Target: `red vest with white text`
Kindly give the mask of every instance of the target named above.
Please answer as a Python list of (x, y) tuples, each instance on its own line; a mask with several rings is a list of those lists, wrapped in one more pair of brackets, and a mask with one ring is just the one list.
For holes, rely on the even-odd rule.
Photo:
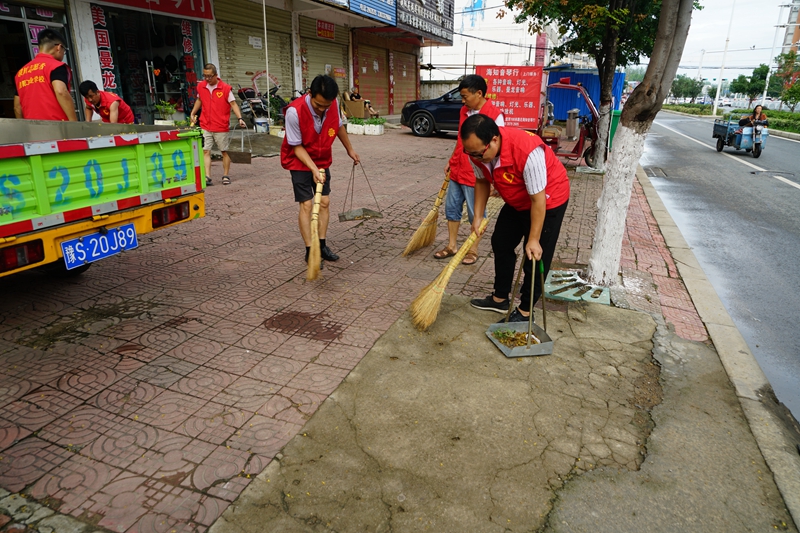
[(543, 146), (547, 171), (547, 181), (545, 189), (546, 201), (546, 209), (552, 209), (560, 206), (569, 200), (570, 188), (566, 169), (547, 145), (534, 133), (512, 127), (499, 127), (502, 142), (500, 159), (491, 176), (484, 164), (476, 164), (486, 178), (492, 183), (504, 201), (520, 212), (531, 209), (531, 200), (524, 181), (524, 169), (530, 154), (536, 147)]
[(134, 115), (130, 107), (117, 95), (113, 93), (104, 91), (97, 91), (101, 99), (99, 105), (95, 106), (89, 99), (84, 98), (86, 105), (95, 111), (101, 118), (103, 122), (110, 123), (110, 107), (115, 101), (119, 101), (118, 114), (118, 123), (125, 124), (130, 124), (134, 123)]
[[(332, 163), (332, 145), (336, 137), (340, 124), (340, 120), (337, 101), (329, 107), (322, 126), (321, 133), (317, 133), (314, 127), (314, 118), (307, 102), (308, 95), (292, 102), (288, 107), (294, 107), (297, 112), (302, 140), (302, 145), (319, 169), (328, 169)], [(281, 164), (284, 169), (306, 171), (310, 170), (294, 155), (294, 147), (289, 145), (285, 137), (281, 149)]]
[[(15, 82), (22, 109), (23, 117), (27, 119), (67, 121), (69, 118), (61, 107), (57, 99), (51, 83), (50, 77), (53, 70), (66, 64), (45, 53), (38, 53), (34, 59), (16, 73)], [(67, 65), (68, 79), (71, 80), (71, 70)], [(67, 88), (71, 85), (68, 80)]]
[(218, 85), (213, 91), (209, 91), (207, 87), (207, 82), (203, 81), (198, 84), (197, 89), (201, 104), (200, 126), (204, 130), (211, 132), (228, 132), (230, 129), (230, 120), (231, 106), (229, 102), (229, 95), (232, 87), (221, 80), (218, 80)]
[[(475, 187), (475, 175), (469, 157), (463, 151), (463, 144), (459, 134), (457, 138), (457, 143), (455, 151), (450, 160), (450, 179), (463, 185)], [(487, 116), (495, 121), (503, 112), (487, 100), (478, 112)], [(459, 132), (461, 126), (468, 116), (467, 114), (468, 110), (467, 106), (462, 106), (460, 111), (459, 126)]]

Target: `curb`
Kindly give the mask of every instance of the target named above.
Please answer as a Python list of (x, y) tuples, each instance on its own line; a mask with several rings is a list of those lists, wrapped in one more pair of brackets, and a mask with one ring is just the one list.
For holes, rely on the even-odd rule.
[(636, 174), (658, 225), (696, 309), (706, 328), (738, 398), (748, 423), (765, 460), (771, 470), (788, 510), (796, 524), (800, 524), (800, 455), (795, 445), (782, 430), (783, 423), (765, 403), (771, 401), (771, 386), (752, 353), (731, 318), (666, 208), (642, 167), (638, 166)]
[[(791, 132), (787, 132), (770, 128), (769, 129), (769, 135), (772, 136), (785, 138), (793, 140), (800, 141), (800, 134)], [(707, 115), (695, 115), (671, 110), (667, 109), (662, 109), (661, 111), (672, 114), (691, 117), (698, 118), (703, 118), (711, 120), (719, 117), (714, 117)]]

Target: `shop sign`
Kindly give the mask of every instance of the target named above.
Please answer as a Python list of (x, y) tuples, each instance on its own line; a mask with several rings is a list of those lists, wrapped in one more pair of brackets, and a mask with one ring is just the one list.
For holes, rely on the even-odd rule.
[(104, 3), (122, 6), (131, 9), (150, 13), (153, 12), (181, 18), (205, 21), (215, 21), (213, 11), (212, 0), (103, 0)]
[(436, 42), (447, 44), (453, 44), (453, 0), (397, 0), (397, 13), (396, 26)]
[(336, 24), (324, 21), (318, 20), (316, 22), (316, 31), (317, 37), (330, 40), (335, 40), (335, 25)]
[(476, 66), (476, 73), (487, 80), (487, 98), (504, 113), (505, 126), (517, 127), (532, 130), (538, 128), (540, 112), (539, 106), (543, 75), (543, 66), (520, 66), (508, 67), (486, 66)]
[(107, 23), (104, 10), (101, 6), (95, 5), (91, 5), (90, 7), (101, 70), (102, 86), (104, 90), (113, 90), (118, 93), (117, 76), (117, 69), (115, 64), (110, 34), (107, 28)]
[(350, 11), (364, 16), (394, 26), (397, 20), (397, 5), (394, 0), (352, 0), (350, 6)]
[(535, 59), (534, 66), (544, 66), (545, 62), (547, 39), (546, 34), (541, 33), (536, 36), (536, 46)]
[(181, 20), (181, 31), (183, 50), (184, 54), (183, 59), (185, 70), (186, 91), (188, 98), (185, 109), (192, 106), (198, 97), (197, 86), (198, 80), (195, 68), (195, 58), (193, 54), (194, 50), (193, 43), (193, 24), (188, 20)]
[(251, 46), (255, 49), (259, 50), (263, 49), (263, 42), (261, 37), (258, 37), (248, 36), (248, 41)]

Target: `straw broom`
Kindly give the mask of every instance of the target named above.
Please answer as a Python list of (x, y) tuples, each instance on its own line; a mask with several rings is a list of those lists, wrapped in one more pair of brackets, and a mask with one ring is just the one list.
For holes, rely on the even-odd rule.
[[(461, 262), (477, 238), (476, 232), (472, 232), (470, 236), (462, 245), (439, 276), (431, 283), (421, 290), (419, 294), (410, 307), (411, 318), (414, 325), (421, 331), (425, 331), (437, 318), (445, 288), (456, 268)], [(480, 231), (484, 231), (488, 223), (489, 218), (485, 217), (481, 224)]]
[[(311, 239), (307, 270), (307, 280), (313, 280), (317, 279), (320, 271), (321, 253), (319, 238), (319, 212), (323, 187), (323, 183), (317, 183), (311, 218)], [(320, 174), (324, 177), (326, 171), (321, 169)]]
[(415, 232), (401, 255), (406, 256), (417, 250), (430, 245), (435, 240), (437, 220), (438, 220), (439, 208), (441, 205), (450, 180), (450, 175), (448, 171), (433, 207), (421, 224)]

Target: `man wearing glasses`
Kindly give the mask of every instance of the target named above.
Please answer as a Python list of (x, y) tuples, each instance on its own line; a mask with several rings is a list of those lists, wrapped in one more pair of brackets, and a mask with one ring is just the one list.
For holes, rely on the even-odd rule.
[[(524, 277), (520, 303), (508, 319), (513, 322), (529, 321), (532, 260), (542, 260), (546, 276), (549, 270), (569, 199), (570, 189), (566, 169), (549, 147), (535, 134), (519, 129), (499, 126), (490, 118), (481, 114), (468, 117), (461, 126), (460, 134), (465, 152), (471, 160), (476, 176), (473, 229), (478, 235), (492, 184), (506, 203), (499, 213), (491, 240), (495, 261), (495, 280), (493, 293), (484, 299), (472, 299), (471, 306), (504, 314), (512, 303), (509, 299), (516, 262), (515, 249), (522, 239), (524, 245), (523, 252), (527, 257), (523, 265)], [(537, 302), (544, 289), (535, 275), (533, 303)]]
[(203, 74), (204, 80), (197, 85), (198, 97), (191, 111), (190, 120), (193, 126), (197, 121), (197, 113), (202, 108), (202, 113), (200, 117), (200, 124), (203, 134), (204, 161), (206, 174), (206, 186), (213, 185), (211, 177), (211, 150), (214, 145), (222, 152), (223, 166), (223, 174), (222, 181), (223, 185), (228, 185), (231, 181), (229, 175), (231, 160), (227, 152), (230, 144), (230, 113), (232, 109), (238, 119), (238, 124), (242, 129), (246, 126), (230, 86), (218, 78), (216, 65), (209, 63), (204, 65)]
[(63, 37), (57, 31), (46, 29), (38, 34), (39, 53), (33, 59), (19, 70), (15, 77), (15, 86), (14, 109), (16, 118), (64, 121), (77, 121), (74, 103), (70, 94), (71, 70), (63, 60), (67, 50)]

